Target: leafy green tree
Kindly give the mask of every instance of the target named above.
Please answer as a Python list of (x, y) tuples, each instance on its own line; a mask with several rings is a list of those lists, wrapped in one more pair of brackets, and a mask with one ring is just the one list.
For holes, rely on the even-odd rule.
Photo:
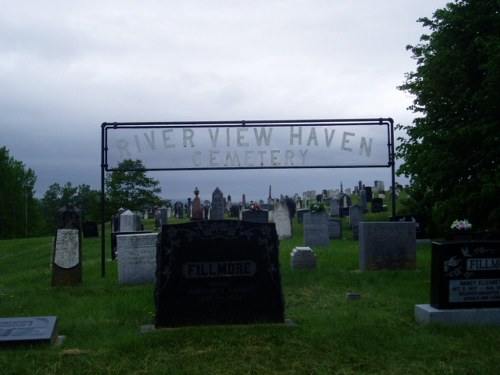
[(38, 234), (38, 230), (39, 218), (36, 203), (34, 196), (34, 187), (36, 180), (36, 176), (33, 170), (25, 167), (24, 163), (15, 159), (9, 155), (9, 150), (5, 147), (0, 147), (0, 239), (24, 237)]
[(415, 96), (410, 108), (417, 116), (412, 125), (398, 125), (398, 129), (406, 130), (407, 137), (401, 137), (397, 152), (403, 163), (397, 173), (411, 178), (410, 194), (415, 209), (432, 223), (432, 227), (442, 231), (447, 229), (453, 220), (466, 218), (474, 224), (473, 229), (499, 229), (500, 217), (500, 161), (498, 149), (500, 138), (500, 2), (496, 0), (459, 0), (434, 13), (432, 19), (422, 18), (418, 20), (432, 32), (422, 36), (418, 45), (406, 47), (412, 52), (417, 64), (416, 71), (407, 73), (405, 83), (398, 88)]
[(51, 184), (41, 200), (41, 209), (46, 225), (46, 232), (51, 233), (57, 229), (58, 222), (58, 211), (65, 206), (69, 204), (75, 204), (75, 198), (78, 188), (73, 186), (71, 182), (67, 182), (63, 187), (58, 183)]
[(145, 168), (140, 160), (136, 160), (126, 159), (118, 165), (118, 171), (114, 171), (109, 173), (105, 181), (108, 201), (108, 206), (112, 213), (116, 213), (119, 208), (124, 208), (134, 211), (141, 211), (148, 207), (164, 204), (161, 198), (158, 194), (162, 192), (158, 180), (146, 176)]

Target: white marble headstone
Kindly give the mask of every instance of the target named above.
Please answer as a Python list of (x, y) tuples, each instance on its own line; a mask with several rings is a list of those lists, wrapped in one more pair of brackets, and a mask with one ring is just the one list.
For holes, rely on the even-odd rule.
[(69, 269), (76, 266), (79, 262), (79, 231), (76, 229), (57, 229), (56, 239), (54, 253), (54, 263), (61, 268)]
[(155, 282), (156, 260), (156, 247), (158, 234), (154, 233), (143, 233), (139, 234), (117, 235), (118, 280), (120, 284), (139, 284)]

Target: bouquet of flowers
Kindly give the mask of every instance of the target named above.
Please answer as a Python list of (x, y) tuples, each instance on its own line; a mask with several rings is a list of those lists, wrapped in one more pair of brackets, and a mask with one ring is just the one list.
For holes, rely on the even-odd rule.
[(461, 219), (463, 220), (456, 220), (451, 224), (451, 228), (452, 230), (461, 231), (466, 231), (471, 229), (472, 228), (472, 224), (466, 219)]
[(324, 212), (326, 211), (325, 207), (323, 203), (311, 203), (309, 207), (309, 210), (311, 213)]
[(252, 203), (250, 206), (250, 210), (253, 211), (259, 211), (263, 209), (256, 203)]

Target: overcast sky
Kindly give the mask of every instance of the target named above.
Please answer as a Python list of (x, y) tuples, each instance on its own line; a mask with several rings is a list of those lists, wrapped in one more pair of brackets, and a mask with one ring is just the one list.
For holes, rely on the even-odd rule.
[[(41, 197), (52, 183), (88, 184), (100, 190), (101, 124), (107, 122), (260, 120), (392, 117), (396, 123), (410, 124), (414, 115), (406, 109), (413, 98), (396, 89), (404, 80), (404, 74), (416, 68), (406, 45), (418, 43), (420, 36), (428, 31), (415, 21), (421, 17), (431, 17), (434, 10), (445, 7), (446, 0), (175, 0), (110, 1), (102, 0), (68, 1), (0, 0), (0, 145), (8, 148), (12, 157), (34, 170), (37, 176), (36, 194)], [(202, 200), (209, 199), (216, 186), (237, 200), (245, 192), (248, 199), (266, 199), (271, 184), (274, 196), (316, 190), (355, 186), (360, 179), (370, 187), (376, 179), (390, 185), (390, 168), (372, 169), (271, 170), (154, 172), (149, 175), (160, 180), (163, 196), (171, 199), (192, 197), (195, 185), (199, 187)]]

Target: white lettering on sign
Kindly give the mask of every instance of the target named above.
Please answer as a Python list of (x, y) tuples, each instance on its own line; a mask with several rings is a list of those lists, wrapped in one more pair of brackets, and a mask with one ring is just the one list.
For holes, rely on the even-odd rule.
[(114, 169), (125, 159), (140, 159), (146, 169), (159, 168), (166, 169), (207, 168), (219, 169), (230, 168), (277, 168), (329, 166), (355, 166), (361, 164), (365, 166), (390, 166), (386, 139), (376, 138), (371, 128), (366, 134), (360, 127), (350, 126), (339, 129), (333, 125), (325, 126), (312, 126), (266, 127), (216, 127), (156, 128), (139, 131), (135, 129), (117, 129), (109, 132), (107, 153), (109, 166)]
[(496, 301), (500, 301), (500, 279), (476, 279), (472, 280), (449, 280), (449, 303), (466, 302), (477, 302)]
[(485, 271), (500, 270), (500, 258), (473, 258), (471, 259), (467, 259), (467, 270), (472, 271)]
[(252, 261), (222, 261), (220, 262), (190, 262), (183, 265), (183, 275), (187, 278), (200, 278), (223, 277), (232, 277), (236, 276), (241, 277), (246, 277), (255, 275), (256, 271), (256, 264)]

